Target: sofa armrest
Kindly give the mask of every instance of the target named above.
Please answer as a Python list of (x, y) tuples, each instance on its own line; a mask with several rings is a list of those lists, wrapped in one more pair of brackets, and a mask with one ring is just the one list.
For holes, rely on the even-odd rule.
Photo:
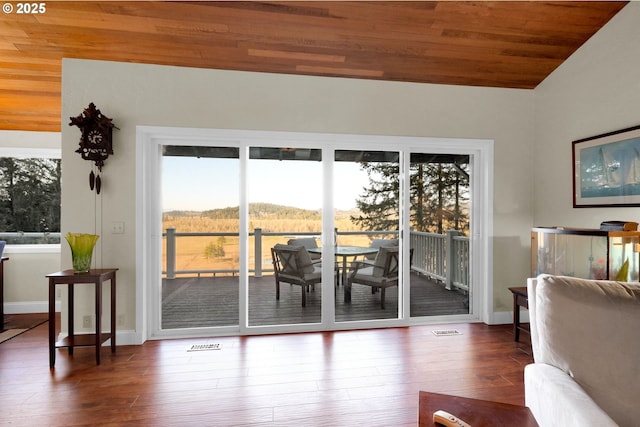
[(567, 373), (555, 367), (542, 363), (535, 363), (526, 366), (524, 373), (525, 395), (525, 405), (529, 407), (540, 427), (551, 427), (555, 426), (572, 427), (596, 426), (601, 427), (614, 427), (618, 426)]

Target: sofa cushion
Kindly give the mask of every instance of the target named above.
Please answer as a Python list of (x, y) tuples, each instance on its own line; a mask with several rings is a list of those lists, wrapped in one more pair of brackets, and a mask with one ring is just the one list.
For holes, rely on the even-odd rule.
[(640, 418), (640, 405), (636, 405), (640, 390), (640, 285), (610, 281), (597, 281), (560, 276), (540, 275), (535, 286), (535, 312), (533, 319), (537, 343), (534, 347), (535, 363), (544, 363), (555, 366), (568, 373), (604, 411), (622, 426), (635, 426)]
[(525, 398), (525, 405), (529, 408), (540, 426), (583, 427), (589, 426), (608, 427), (617, 427), (617, 425), (567, 373), (555, 367), (542, 363), (535, 363), (526, 366), (524, 372)]

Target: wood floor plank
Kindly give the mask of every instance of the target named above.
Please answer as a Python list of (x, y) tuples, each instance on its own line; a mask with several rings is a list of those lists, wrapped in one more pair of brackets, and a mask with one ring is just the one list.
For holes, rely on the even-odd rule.
[[(93, 350), (89, 348), (76, 349), (73, 357), (58, 349), (55, 371), (48, 368), (48, 325), (44, 324), (0, 345), (0, 423), (13, 425), (88, 426), (300, 426), (414, 426), (417, 420), (418, 392), (423, 390), (522, 405), (524, 401), (523, 367), (532, 361), (530, 344), (526, 338), (514, 343), (510, 325), (465, 324), (238, 337), (215, 337), (150, 341), (140, 346), (119, 346), (115, 355), (103, 348), (102, 365), (96, 366)], [(221, 350), (189, 352), (189, 346), (205, 342), (222, 343)], [(433, 329), (454, 329), (461, 331), (460, 335), (441, 337), (433, 335)]]

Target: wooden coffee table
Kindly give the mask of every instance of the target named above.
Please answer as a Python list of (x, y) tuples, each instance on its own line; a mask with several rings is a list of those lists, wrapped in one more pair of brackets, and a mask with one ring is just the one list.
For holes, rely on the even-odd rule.
[(474, 427), (538, 427), (537, 422), (527, 407), (502, 403), (421, 391), (419, 395), (419, 427), (428, 427), (439, 426), (433, 422), (433, 413), (438, 410), (444, 410), (459, 418)]

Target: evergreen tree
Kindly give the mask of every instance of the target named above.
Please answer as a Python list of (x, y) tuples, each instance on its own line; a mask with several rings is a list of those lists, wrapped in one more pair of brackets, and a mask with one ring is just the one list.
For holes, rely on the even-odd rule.
[(60, 161), (55, 159), (39, 159), (35, 158), (21, 159), (4, 157), (0, 159), (0, 230), (14, 232), (20, 231), (27, 232), (54, 232), (60, 230), (60, 178), (61, 174)]
[[(450, 229), (457, 230), (463, 233), (468, 232), (469, 226), (468, 206), (469, 198), (469, 188), (468, 163), (445, 163), (411, 162), (410, 167), (410, 223), (414, 230), (441, 234)], [(399, 165), (395, 163), (362, 163), (361, 167), (368, 173), (369, 185), (356, 202), (360, 215), (350, 218), (365, 230), (394, 230), (398, 229), (399, 209)]]
[(398, 175), (399, 177), (399, 165), (396, 163), (374, 163), (364, 162), (360, 165), (367, 173), (369, 181), (369, 187), (364, 189), (364, 193), (356, 200), (356, 206), (360, 213), (357, 217), (353, 216), (351, 218), (353, 222), (357, 224), (365, 230), (397, 230), (398, 226), (399, 186)]

